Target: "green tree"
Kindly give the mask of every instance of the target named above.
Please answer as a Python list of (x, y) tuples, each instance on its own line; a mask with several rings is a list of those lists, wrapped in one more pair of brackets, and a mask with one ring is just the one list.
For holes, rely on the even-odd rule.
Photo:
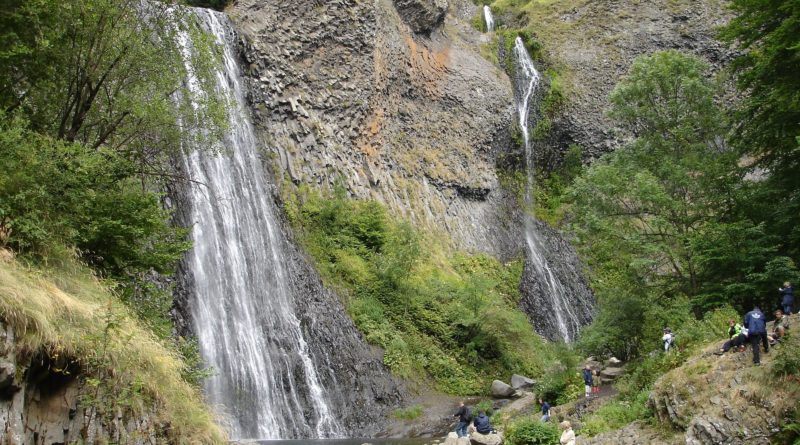
[[(175, 153), (188, 136), (203, 134), (218, 135), (224, 115), (224, 100), (214, 95), (188, 95), (179, 93), (187, 76), (186, 59), (190, 59), (201, 86), (209, 92), (212, 81), (210, 68), (216, 61), (211, 38), (200, 31), (184, 9), (174, 7), (173, 2), (141, 2), (137, 0), (70, 0), (64, 1), (42, 0), (27, 1), (13, 0), (0, 15), (3, 32), (0, 36), (0, 104), (5, 112), (24, 113), (34, 131), (70, 142), (80, 142), (94, 149), (104, 147), (112, 149), (135, 161), (139, 177), (166, 177), (165, 158)], [(181, 49), (181, 34), (191, 34), (193, 44)], [(204, 132), (194, 132), (202, 124)]]
[(751, 165), (762, 170), (763, 180), (756, 189), (746, 209), (753, 218), (764, 223), (766, 231), (778, 237), (781, 251), (797, 258), (800, 253), (800, 227), (797, 223), (797, 217), (800, 213), (800, 139), (800, 57), (800, 0), (733, 0), (731, 5), (737, 16), (722, 30), (721, 37), (732, 44), (741, 54), (733, 60), (732, 68), (744, 97), (737, 115), (738, 129), (735, 144), (752, 160)]

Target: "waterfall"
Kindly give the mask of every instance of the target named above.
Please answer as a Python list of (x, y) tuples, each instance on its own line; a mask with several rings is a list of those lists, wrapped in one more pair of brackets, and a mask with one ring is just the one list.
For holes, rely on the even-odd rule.
[[(581, 325), (581, 321), (565, 287), (543, 254), (545, 248), (533, 217), (526, 214), (525, 221), (525, 234), (528, 251), (528, 258), (539, 283), (548, 308), (552, 315), (560, 338), (568, 342), (573, 340)], [(525, 47), (522, 39), (517, 36), (514, 47), (514, 54), (517, 61), (517, 109), (519, 126), (522, 133), (525, 147), (526, 175), (525, 204), (530, 211), (535, 208), (534, 196), (535, 178), (535, 157), (534, 146), (531, 142), (529, 132), (529, 117), (532, 101), (540, 84), (541, 77)]]
[(486, 24), (487, 32), (493, 32), (495, 28), (495, 25), (492, 13), (490, 8), (488, 5), (484, 5), (483, 11)]
[[(222, 50), (223, 65), (216, 70), (216, 93), (231, 100), (229, 128), (218, 153), (195, 150), (184, 156), (184, 168), (194, 181), (188, 193), (193, 246), (185, 261), (191, 283), (189, 305), (202, 356), (216, 373), (205, 382), (207, 399), (226, 418), (232, 438), (325, 438), (342, 436), (341, 428), (333, 416), (298, 318), (295, 313), (294, 297), (286, 268), (285, 238), (280, 230), (267, 176), (258, 154), (256, 137), (246, 105), (232, 28), (224, 14), (197, 8), (195, 14), (202, 28), (215, 37)], [(187, 62), (189, 94), (201, 95), (191, 64)], [(189, 34), (182, 33), (179, 41), (185, 54), (192, 43)]]

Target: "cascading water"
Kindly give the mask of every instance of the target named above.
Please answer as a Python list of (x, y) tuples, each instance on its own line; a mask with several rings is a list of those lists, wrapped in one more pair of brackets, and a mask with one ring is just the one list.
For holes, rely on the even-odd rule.
[[(543, 254), (545, 249), (533, 217), (525, 215), (525, 234), (528, 250), (528, 258), (542, 291), (548, 309), (552, 314), (559, 337), (568, 342), (573, 340), (581, 325), (581, 320), (564, 286)], [(514, 54), (517, 61), (517, 103), (518, 121), (524, 140), (527, 179), (525, 193), (525, 204), (528, 209), (534, 209), (535, 163), (534, 145), (530, 142), (529, 131), (529, 119), (531, 103), (540, 84), (541, 77), (525, 47), (522, 39), (517, 36), (514, 47)]]
[(488, 5), (484, 5), (483, 11), (487, 30), (487, 32), (493, 32), (495, 28), (495, 24), (491, 9)]
[[(341, 429), (334, 418), (294, 308), (294, 301), (286, 269), (285, 239), (279, 228), (266, 174), (259, 159), (255, 135), (246, 105), (239, 65), (236, 60), (232, 28), (223, 14), (207, 10), (196, 10), (196, 15), (202, 27), (215, 37), (223, 51), (223, 65), (216, 71), (217, 94), (231, 99), (229, 128), (223, 142), (223, 154), (195, 150), (184, 157), (184, 167), (194, 182), (189, 192), (193, 247), (185, 262), (192, 281), (189, 305), (202, 356), (215, 371), (215, 375), (206, 381), (206, 393), (210, 403), (218, 407), (227, 420), (232, 438), (319, 438), (342, 437)], [(189, 64), (189, 91), (193, 94), (203, 94)], [(192, 44), (190, 35), (183, 33), (179, 42), (185, 50)]]

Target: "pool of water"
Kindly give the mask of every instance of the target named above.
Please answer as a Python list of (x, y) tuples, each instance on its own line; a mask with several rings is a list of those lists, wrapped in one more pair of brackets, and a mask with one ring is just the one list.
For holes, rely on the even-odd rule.
[(346, 439), (308, 439), (286, 440), (255, 440), (243, 441), (237, 442), (242, 444), (277, 445), (362, 445), (366, 444), (373, 445), (420, 445), (433, 444), (434, 438), (350, 438)]

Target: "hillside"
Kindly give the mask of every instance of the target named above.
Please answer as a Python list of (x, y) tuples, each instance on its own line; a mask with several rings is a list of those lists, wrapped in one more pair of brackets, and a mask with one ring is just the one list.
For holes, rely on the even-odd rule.
[(105, 443), (110, 440), (126, 443), (165, 443), (220, 444), (225, 442), (225, 436), (204, 404), (197, 388), (186, 381), (187, 366), (170, 347), (155, 339), (149, 329), (135, 320), (110, 289), (97, 280), (88, 269), (69, 258), (52, 262), (47, 269), (27, 266), (15, 260), (7, 250), (0, 250), (0, 418), (3, 445), (67, 443)]

